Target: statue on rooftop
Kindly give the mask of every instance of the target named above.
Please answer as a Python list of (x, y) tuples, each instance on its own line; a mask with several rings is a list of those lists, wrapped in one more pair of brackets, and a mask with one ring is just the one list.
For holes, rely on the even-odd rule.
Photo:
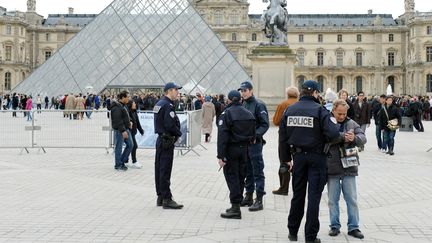
[(36, 0), (27, 0), (27, 11), (30, 12), (35, 12), (36, 10)]
[(413, 0), (405, 0), (405, 12), (414, 12), (415, 10), (415, 1)]

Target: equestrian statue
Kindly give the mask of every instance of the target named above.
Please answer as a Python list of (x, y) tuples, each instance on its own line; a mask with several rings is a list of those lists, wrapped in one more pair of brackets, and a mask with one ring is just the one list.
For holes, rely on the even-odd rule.
[(270, 4), (264, 12), (261, 18), (264, 23), (264, 28), (263, 30), (266, 37), (270, 39), (270, 45), (276, 45), (280, 46), (284, 45), (288, 45), (287, 35), (288, 25), (288, 12), (286, 9), (287, 4), (286, 0), (262, 0), (266, 3), (270, 1)]

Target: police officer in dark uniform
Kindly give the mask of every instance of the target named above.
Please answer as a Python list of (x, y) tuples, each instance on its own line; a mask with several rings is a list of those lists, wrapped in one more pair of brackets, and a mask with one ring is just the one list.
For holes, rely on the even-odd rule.
[(223, 169), (226, 182), (230, 192), (230, 200), (232, 207), (226, 210), (226, 212), (221, 214), (221, 218), (228, 218), (241, 219), (240, 203), (243, 199), (243, 192), (245, 183), (246, 169), (246, 164), (248, 160), (248, 147), (255, 139), (255, 119), (252, 113), (243, 107), (240, 102), (241, 96), (238, 91), (233, 90), (228, 94), (229, 104), (221, 115), (218, 121), (217, 157), (219, 160), (219, 164)]
[(182, 88), (174, 83), (170, 82), (165, 85), (164, 90), (165, 96), (157, 102), (153, 110), (155, 112), (154, 117), (154, 122), (155, 132), (159, 135), (156, 142), (155, 171), (155, 184), (157, 195), (157, 206), (163, 206), (164, 209), (180, 209), (184, 206), (172, 200), (172, 195), (170, 189), (170, 182), (172, 167), (173, 166), (174, 144), (182, 134), (180, 130), (180, 122), (177, 116), (176, 116), (174, 103), (179, 93), (178, 90)]
[(328, 148), (327, 143), (332, 140), (341, 138), (344, 134), (340, 134), (336, 121), (324, 107), (318, 102), (319, 90), (319, 86), (317, 82), (310, 80), (303, 82), (300, 100), (285, 111), (280, 123), (279, 132), (279, 158), (281, 163), (286, 163), (292, 172), (292, 180), (293, 196), (290, 211), (288, 218), (289, 241), (297, 241), (297, 235), (304, 213), (304, 208), (306, 192), (306, 188), (308, 188), (308, 202), (305, 229), (305, 236), (306, 242), (322, 242), (317, 237), (319, 229), (319, 206), (323, 189), (326, 183), (326, 155)]
[[(264, 103), (253, 96), (253, 87), (250, 81), (246, 81), (240, 84), (239, 92), (240, 90), (243, 100), (244, 98), (243, 106), (253, 114), (256, 120), (256, 140), (249, 146), (249, 160), (247, 164), (247, 173), (245, 185), (246, 191), (245, 197), (240, 206), (250, 206), (248, 211), (256, 211), (264, 209), (262, 201), (263, 197), (266, 193), (265, 190), (265, 186), (264, 163), (262, 151), (265, 143), (263, 136), (267, 131), (269, 127), (269, 121), (267, 109)], [(256, 197), (255, 202), (253, 202), (253, 192), (256, 191)]]

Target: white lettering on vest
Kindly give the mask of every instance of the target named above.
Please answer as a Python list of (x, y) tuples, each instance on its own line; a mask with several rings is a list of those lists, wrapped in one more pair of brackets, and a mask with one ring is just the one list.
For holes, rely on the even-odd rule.
[(301, 127), (310, 128), (314, 128), (313, 117), (297, 116), (288, 116), (287, 119), (287, 126), (290, 127)]

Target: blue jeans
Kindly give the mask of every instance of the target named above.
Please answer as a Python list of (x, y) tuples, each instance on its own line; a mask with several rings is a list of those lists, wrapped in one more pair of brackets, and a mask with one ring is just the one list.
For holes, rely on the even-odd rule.
[(28, 112), (27, 110), (27, 121), (31, 121), (32, 119), (32, 113), (30, 109)]
[(390, 131), (385, 129), (383, 133), (383, 146), (388, 148), (389, 150), (393, 150), (394, 148), (394, 139), (396, 132), (397, 131)]
[[(114, 130), (114, 141), (115, 147), (114, 151), (115, 155), (115, 168), (119, 168), (124, 166), (125, 162), (127, 162), (133, 146), (132, 137), (132, 133), (131, 135), (130, 131), (125, 131), (129, 134), (127, 139), (123, 139), (122, 133), (118, 130)], [(127, 144), (126, 145), (125, 148), (122, 153), (123, 143)]]
[(263, 147), (262, 143), (257, 143), (249, 146), (249, 152), (248, 150), (249, 160), (247, 163), (247, 172), (245, 184), (246, 193), (252, 193), (256, 190), (257, 195), (266, 195), (265, 188), (264, 164), (262, 151)]
[(86, 111), (87, 109), (86, 114), (87, 118), (91, 119), (90, 118), (92, 113), (91, 109), (92, 111), (92, 107), (90, 106), (86, 106)]
[(347, 205), (348, 221), (347, 225), (348, 227), (348, 232), (359, 228), (359, 211), (357, 201), (356, 179), (355, 176), (345, 176), (341, 177), (329, 177), (327, 182), (328, 196), (328, 203), (330, 214), (330, 227), (333, 228), (340, 229), (341, 227), (339, 218), (340, 214), (339, 205), (340, 193), (343, 192), (344, 199)]
[(381, 149), (386, 149), (386, 147), (383, 143), (382, 137), (382, 133), (381, 128), (379, 124), (376, 124), (376, 137), (378, 145), (378, 148)]

